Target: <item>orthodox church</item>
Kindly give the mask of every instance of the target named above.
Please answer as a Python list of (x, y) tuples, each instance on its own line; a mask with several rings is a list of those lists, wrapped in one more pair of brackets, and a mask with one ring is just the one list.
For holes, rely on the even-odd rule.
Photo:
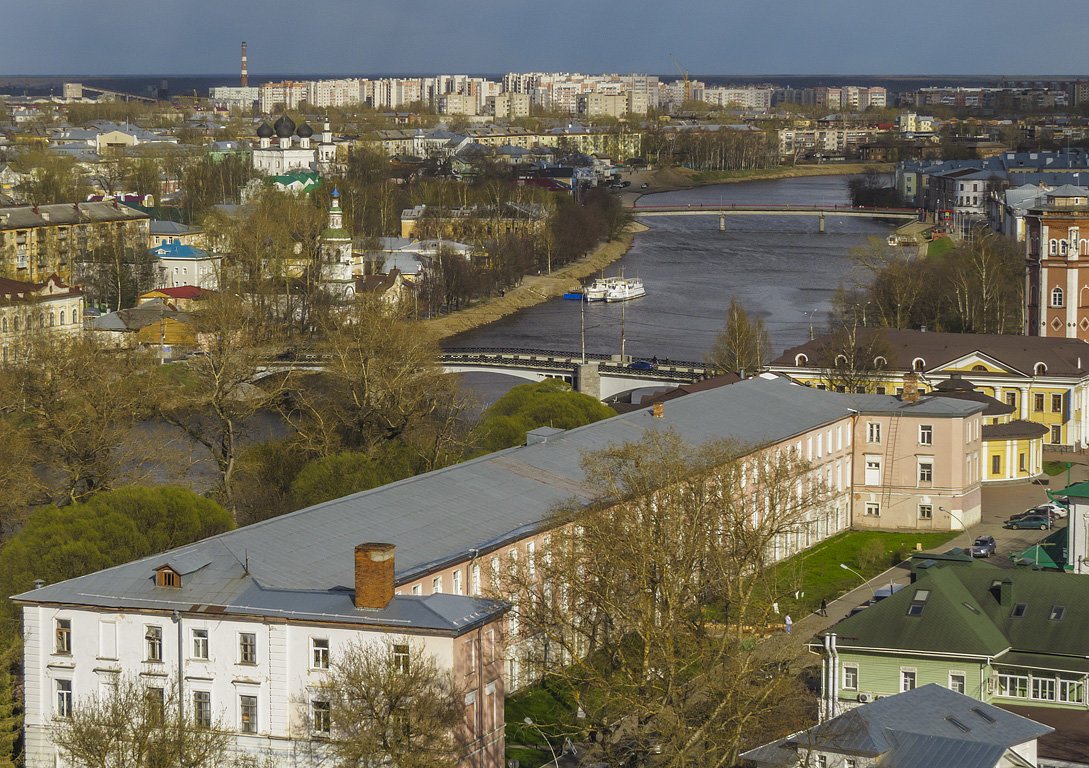
[(322, 284), (329, 295), (340, 299), (349, 300), (354, 297), (355, 276), (353, 275), (352, 244), (352, 237), (343, 226), (343, 215), (339, 200), (339, 191), (334, 188), (330, 209), (328, 213), (328, 224), (321, 237), (322, 275)]
[(314, 130), (305, 122), (298, 126), (285, 113), (270, 126), (266, 120), (258, 128), (259, 146), (253, 150), (253, 168), (264, 175), (281, 175), (294, 171), (318, 171), (329, 166), (335, 158), (335, 149), (329, 122), (325, 121), (320, 141), (316, 145), (312, 141)]

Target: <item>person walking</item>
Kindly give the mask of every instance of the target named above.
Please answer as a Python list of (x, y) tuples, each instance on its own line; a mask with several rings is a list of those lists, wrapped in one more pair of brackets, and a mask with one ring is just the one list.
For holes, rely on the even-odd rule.
[(784, 618), (786, 634), (791, 634), (792, 624), (792, 620), (788, 613)]
[(827, 604), (826, 599), (822, 598), (820, 605), (819, 614), (823, 617), (827, 617)]

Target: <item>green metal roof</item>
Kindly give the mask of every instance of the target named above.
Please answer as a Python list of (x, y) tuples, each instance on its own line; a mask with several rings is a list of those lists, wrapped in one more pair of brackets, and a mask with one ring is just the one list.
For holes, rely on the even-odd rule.
[(994, 664), (998, 666), (1004, 666), (1052, 671), (1089, 673), (1089, 658), (1079, 657), (1017, 652), (1011, 651), (995, 659)]
[(1019, 565), (1027, 567), (1049, 568), (1062, 570), (1067, 567), (1067, 558), (1069, 531), (1068, 527), (1064, 526), (1051, 533), (1041, 541), (1011, 556), (1012, 560)]
[[(1020, 569), (1012, 571), (988, 567), (940, 567), (921, 570), (915, 583), (866, 610), (837, 624), (833, 629), (842, 647), (862, 647), (957, 654), (996, 656), (1006, 651), (1084, 657), (1088, 649), (1083, 638), (1089, 635), (1089, 578), (1069, 573)], [(932, 591), (918, 616), (908, 616), (908, 609), (920, 588)], [(1011, 581), (1012, 597), (1006, 605), (1001, 604), (999, 583), (1004, 580)], [(1012, 607), (1017, 604), (1025, 604), (1023, 615), (1015, 618)], [(1052, 620), (1053, 608), (1064, 607), (1061, 618)]]
[(1089, 481), (1079, 483), (1075, 483), (1059, 491), (1052, 492), (1048, 492), (1049, 496), (1055, 495), (1058, 496), (1065, 495), (1070, 497), (1089, 498)]

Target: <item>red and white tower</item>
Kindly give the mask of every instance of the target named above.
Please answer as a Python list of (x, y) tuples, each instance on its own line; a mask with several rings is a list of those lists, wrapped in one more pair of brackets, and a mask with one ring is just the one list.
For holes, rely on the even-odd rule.
[(247, 56), (246, 43), (244, 40), (241, 45), (241, 87), (248, 87), (248, 79)]

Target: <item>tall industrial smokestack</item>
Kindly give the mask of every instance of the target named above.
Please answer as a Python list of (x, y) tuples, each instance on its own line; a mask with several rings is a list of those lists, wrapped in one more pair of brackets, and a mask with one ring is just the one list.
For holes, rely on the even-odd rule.
[(241, 45), (241, 87), (248, 87), (248, 76), (247, 59), (246, 42), (243, 41)]

